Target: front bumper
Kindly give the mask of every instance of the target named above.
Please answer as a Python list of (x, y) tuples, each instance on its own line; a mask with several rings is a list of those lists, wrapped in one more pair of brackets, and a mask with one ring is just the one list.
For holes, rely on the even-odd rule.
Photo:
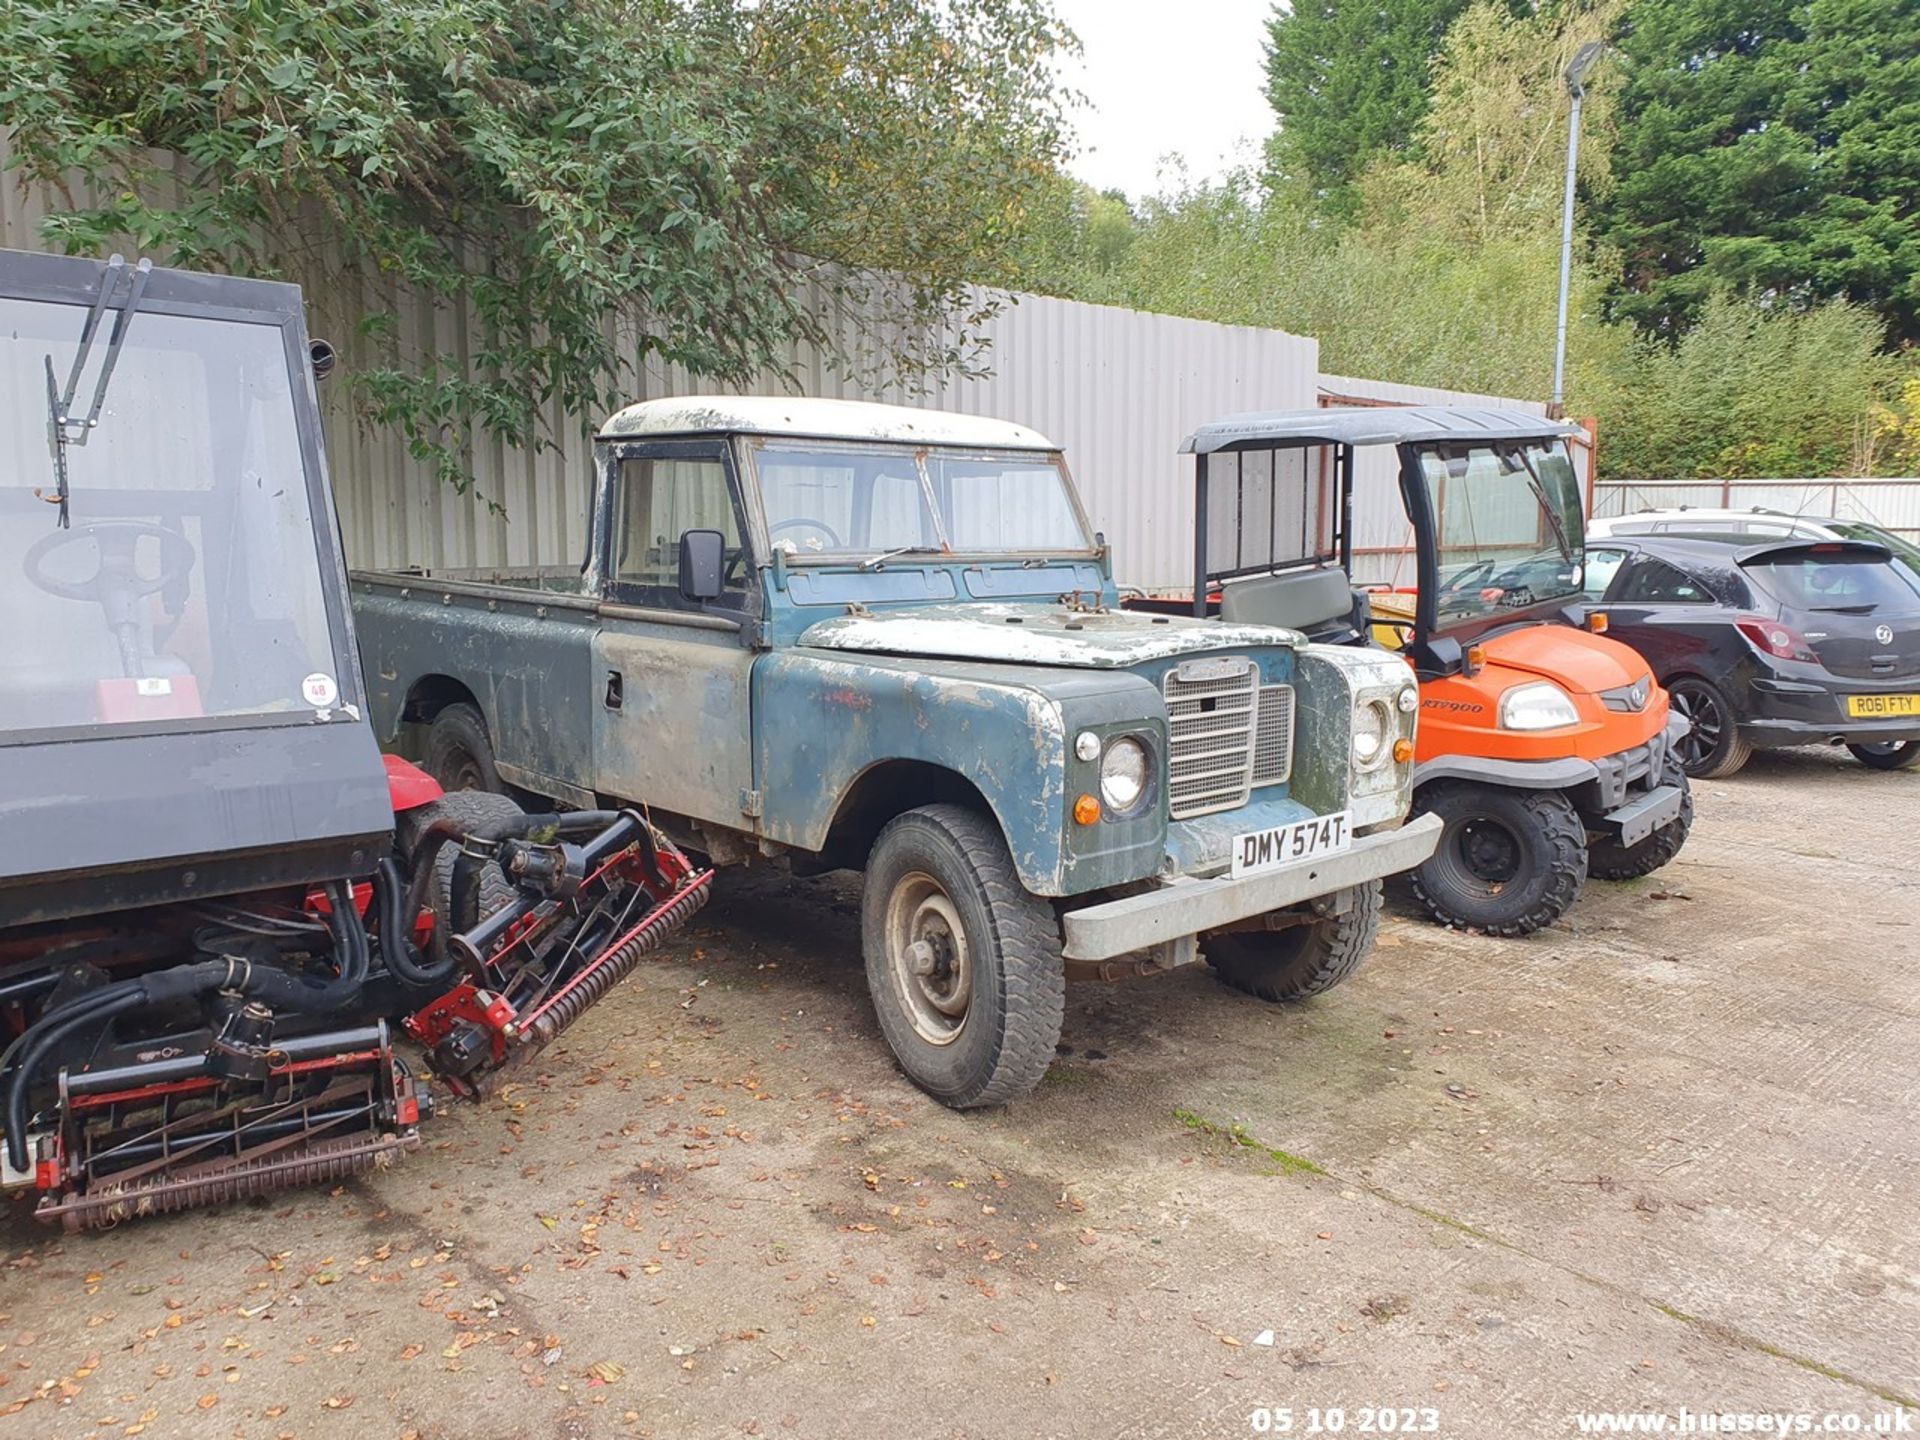
[(1178, 878), (1162, 881), (1143, 893), (1097, 904), (1068, 913), (1063, 920), (1066, 959), (1099, 961), (1208, 931), (1253, 916), (1265, 914), (1416, 867), (1433, 855), (1443, 826), (1438, 816), (1424, 815), (1394, 830), (1357, 838), (1346, 852), (1291, 867), (1236, 879), (1225, 876), (1204, 879)]

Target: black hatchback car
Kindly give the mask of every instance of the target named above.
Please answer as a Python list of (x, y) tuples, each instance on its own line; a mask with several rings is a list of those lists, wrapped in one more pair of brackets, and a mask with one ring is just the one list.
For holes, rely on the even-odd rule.
[(1695, 778), (1720, 778), (1741, 769), (1753, 749), (1841, 742), (1864, 764), (1886, 770), (1920, 765), (1920, 577), (1879, 544), (1853, 541), (1780, 540), (1756, 543), (1754, 535), (1659, 535), (1599, 538), (1588, 546), (1585, 592), (1590, 610), (1605, 614), (1605, 633), (1639, 650), (1693, 729), (1677, 748), (1684, 767)]

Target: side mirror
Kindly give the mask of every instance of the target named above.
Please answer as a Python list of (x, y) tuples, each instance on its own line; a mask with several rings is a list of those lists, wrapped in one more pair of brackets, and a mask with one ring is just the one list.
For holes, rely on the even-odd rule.
[(311, 368), (316, 382), (323, 381), (331, 374), (336, 365), (337, 356), (334, 347), (325, 339), (315, 338), (310, 341), (309, 351)]
[(682, 533), (679, 541), (678, 562), (678, 590), (683, 598), (695, 602), (713, 600), (721, 595), (723, 587), (726, 537), (721, 531), (710, 529), (691, 529)]

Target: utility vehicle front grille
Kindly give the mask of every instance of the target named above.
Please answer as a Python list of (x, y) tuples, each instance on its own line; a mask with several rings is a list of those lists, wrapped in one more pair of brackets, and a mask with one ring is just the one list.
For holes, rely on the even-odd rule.
[(1170, 814), (1178, 820), (1246, 804), (1252, 784), (1257, 698), (1257, 672), (1249, 660), (1208, 660), (1189, 662), (1166, 673), (1162, 688), (1169, 714), (1168, 788)]

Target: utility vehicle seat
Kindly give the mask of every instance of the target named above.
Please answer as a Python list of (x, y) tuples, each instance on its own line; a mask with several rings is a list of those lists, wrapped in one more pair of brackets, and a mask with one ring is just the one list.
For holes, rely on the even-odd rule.
[(1351, 643), (1356, 633), (1364, 633), (1364, 596), (1357, 597), (1345, 572), (1336, 566), (1292, 571), (1230, 582), (1223, 586), (1220, 615), (1223, 621), (1276, 626), (1301, 631), (1313, 639), (1330, 643)]

